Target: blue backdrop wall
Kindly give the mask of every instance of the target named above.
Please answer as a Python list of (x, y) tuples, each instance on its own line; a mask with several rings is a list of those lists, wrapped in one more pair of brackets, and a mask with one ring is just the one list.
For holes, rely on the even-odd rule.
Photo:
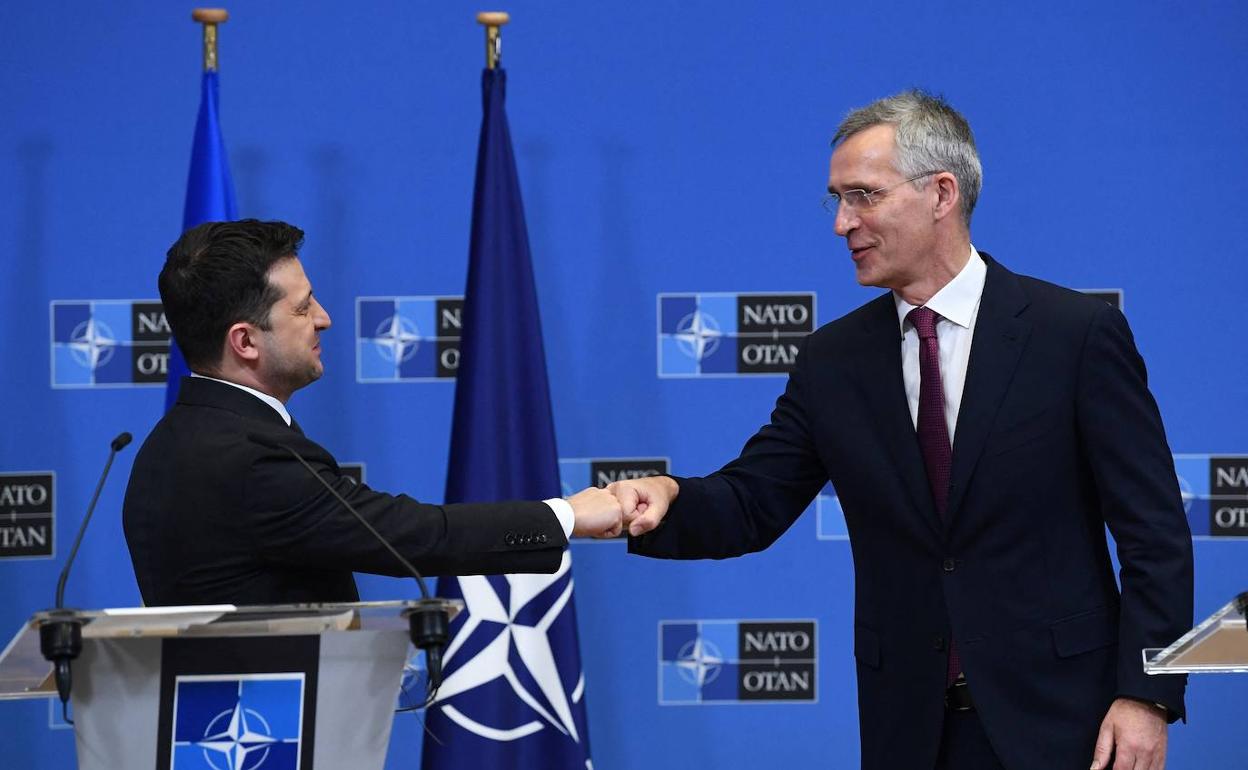
[[(590, 484), (589, 459), (650, 458), (686, 475), (713, 471), (767, 418), (782, 376), (685, 377), (676, 347), (660, 357), (660, 294), (811, 293), (818, 322), (830, 321), (876, 294), (856, 286), (847, 253), (818, 204), (826, 186), (829, 136), (846, 110), (912, 85), (943, 92), (973, 123), (986, 171), (973, 240), (1013, 269), (1077, 288), (1117, 290), (1145, 358), (1185, 485), (1196, 541), (1197, 616), (1207, 615), (1248, 585), (1248, 521), (1245, 488), (1211, 504), (1210, 467), (1241, 467), (1248, 453), (1243, 295), (1248, 279), (1248, 158), (1243, 127), (1248, 121), (1248, 6), (1241, 2), (1006, 3), (648, 2), (601, 8), (564, 0), (513, 0), (505, 38), (510, 115), (531, 235), (565, 484)], [(221, 33), (221, 113), (242, 215), (290, 220), (308, 230), (303, 260), (335, 325), (324, 338), (325, 377), (290, 403), (302, 426), (345, 461), (363, 462), (371, 486), (442, 499), (453, 387), (450, 379), (368, 382), (369, 328), (356, 328), (359, 297), (454, 296), (463, 293), (483, 48), (472, 5), (448, 3), (235, 2)], [(160, 386), (82, 387), (72, 354), (55, 345), (54, 303), (95, 301), (99, 319), (156, 296), (155, 277), (180, 224), (200, 71), (199, 30), (184, 7), (153, 1), (96, 6), (55, 0), (0, 5), (0, 316), (5, 332), (0, 348), (0, 474), (54, 473), (51, 556), (0, 559), (0, 633), (9, 634), (32, 612), (52, 604), (54, 582), (113, 436), (124, 429), (143, 437), (162, 412)], [(855, 768), (858, 756), (851, 631), (852, 563), (829, 497), (767, 552), (726, 563), (660, 563), (627, 557), (620, 542), (573, 545), (593, 753), (598, 768), (814, 766)], [(794, 702), (690, 705), (659, 644), (665, 621), (704, 621), (708, 640), (741, 621), (811, 621), (815, 683)], [(1171, 768), (1248, 767), (1240, 737), (1248, 693), (1243, 678), (1194, 676), (1187, 724), (1171, 730)], [(120, 501), (133, 449), (119, 460), (67, 590), (74, 606), (138, 604), (120, 525)], [(6, 767), (72, 768), (73, 736), (43, 702), (0, 703)], [(398, 719), (388, 767), (415, 767), (419, 757), (419, 721)], [(362, 577), (370, 598), (410, 597), (411, 583)], [(20, 557), (18, 522), (5, 507), (4, 548)]]

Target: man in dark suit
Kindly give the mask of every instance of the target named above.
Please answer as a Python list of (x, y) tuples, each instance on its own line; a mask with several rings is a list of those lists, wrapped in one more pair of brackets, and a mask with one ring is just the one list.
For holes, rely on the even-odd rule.
[[(845, 513), (855, 565), (855, 644), (863, 768), (1007, 768), (1014, 770), (1069, 768), (1159, 769), (1164, 766), (1167, 722), (1184, 716), (1184, 678), (1145, 676), (1140, 649), (1169, 644), (1189, 627), (1192, 613), (1192, 545), (1162, 424), (1125, 318), (1102, 301), (1009, 271), (970, 244), (969, 223), (982, 178), (970, 125), (942, 99), (910, 91), (850, 113), (835, 135), (827, 204), (850, 251), (859, 283), (892, 290), (810, 335), (768, 424), (749, 440), (738, 458), (707, 478), (654, 478), (614, 483), (630, 525), (630, 551), (660, 558), (725, 558), (766, 548), (788, 528), (830, 479)], [(1121, 592), (1115, 582), (1104, 525), (1113, 533), (1121, 563)]]
[(426, 574), (476, 574), (557, 571), (570, 534), (616, 536), (622, 525), (618, 501), (604, 490), (588, 489), (565, 500), (436, 506), (373, 490), (344, 475), (329, 452), (305, 436), (285, 407), (293, 392), (322, 376), (319, 336), (332, 323), (312, 291), (297, 254), (304, 233), (286, 223), (248, 220), (205, 224), (187, 231), (171, 248), (158, 285), (175, 340), (194, 375), (183, 380), (177, 402), (152, 431), (136, 457), (124, 503), (123, 526), (141, 593), (147, 605), (226, 603), (241, 604), (358, 601), (353, 571), (406, 576), (404, 568), (285, 447), (295, 450), (409, 561)]

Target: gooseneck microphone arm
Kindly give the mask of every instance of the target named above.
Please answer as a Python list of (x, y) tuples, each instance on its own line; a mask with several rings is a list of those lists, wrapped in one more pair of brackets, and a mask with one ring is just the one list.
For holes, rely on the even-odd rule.
[(426, 653), (428, 677), (427, 696), (425, 702), (416, 708), (426, 707), (432, 703), (442, 682), (442, 651), (449, 638), (449, 616), (441, 601), (431, 597), (424, 580), (419, 571), (404, 557), (327, 481), (316, 470), (302, 455), (289, 445), (258, 434), (249, 434), (249, 438), (259, 444), (288, 452), (358, 520), (396, 559), (416, 580), (422, 597), (409, 617), (409, 636), (414, 645)]
[(69, 554), (64, 567), (59, 575), (55, 598), (55, 608), (59, 609), (63, 608), (64, 591), (69, 573), (80, 546), (87, 527), (92, 516), (105, 482), (117, 453), (128, 445), (132, 440), (132, 435), (128, 432), (123, 432), (113, 439), (110, 445), (110, 452), (107, 461)]
[(64, 609), (64, 591), (69, 573), (116, 455), (132, 441), (132, 434), (124, 431), (111, 441), (108, 458), (64, 567), (59, 575), (55, 598), (55, 604), (49, 619), (40, 626), (40, 644), (42, 656), (54, 665), (57, 691), (62, 704), (63, 719), (69, 724), (73, 724), (68, 715), (68, 701), (72, 687), (71, 662), (82, 652), (81, 621), (71, 617), (73, 613)]
[(417, 581), (422, 599), (429, 599), (430, 595), (423, 577), (415, 567), (404, 557), (331, 485), (296, 451), (291, 447), (285, 444), (275, 444), (276, 447), (287, 451), (300, 463), (349, 511), (354, 515), (357, 519), (395, 558)]

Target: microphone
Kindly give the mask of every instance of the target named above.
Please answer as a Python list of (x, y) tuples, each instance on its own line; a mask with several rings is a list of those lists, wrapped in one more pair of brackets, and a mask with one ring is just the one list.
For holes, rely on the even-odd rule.
[(71, 689), (71, 662), (82, 652), (81, 621), (73, 617), (74, 611), (64, 609), (64, 590), (70, 570), (116, 455), (132, 441), (132, 435), (128, 432), (122, 432), (110, 442), (110, 453), (64, 567), (59, 576), (56, 592), (54, 609), (49, 612), (50, 618), (40, 626), (40, 650), (45, 659), (54, 664), (57, 691), (62, 704), (64, 722), (74, 724), (68, 717), (67, 707)]
[(251, 433), (248, 438), (258, 444), (288, 452), (340, 502), (395, 558), (416, 580), (422, 598), (409, 617), (409, 635), (412, 643), (426, 654), (428, 677), (428, 695), (424, 706), (431, 704), (442, 681), (442, 651), (448, 641), (449, 616), (441, 601), (431, 597), (424, 579), (418, 570), (404, 557), (330, 484), (292, 447), (267, 436)]

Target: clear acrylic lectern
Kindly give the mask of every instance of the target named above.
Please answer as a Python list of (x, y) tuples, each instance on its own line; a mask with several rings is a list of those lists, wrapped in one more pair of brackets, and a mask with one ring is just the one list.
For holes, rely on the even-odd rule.
[[(114, 770), (118, 768), (241, 767), (290, 768), (382, 768), (409, 643), (408, 617), (417, 604), (414, 600), (341, 604), (309, 604), (254, 607), (214, 606), (135, 608), (75, 612), (70, 616), (82, 623), (83, 653), (72, 665), (73, 688), (71, 697), (79, 770)], [(39, 629), (50, 613), (32, 615), (0, 655), (0, 699), (57, 697), (51, 666), (40, 653)], [(458, 602), (445, 602), (452, 616), (463, 606)]]
[(1227, 672), (1248, 673), (1248, 626), (1245, 619), (1248, 614), (1248, 592), (1244, 592), (1166, 648), (1147, 648), (1143, 650), (1144, 668), (1147, 674)]

